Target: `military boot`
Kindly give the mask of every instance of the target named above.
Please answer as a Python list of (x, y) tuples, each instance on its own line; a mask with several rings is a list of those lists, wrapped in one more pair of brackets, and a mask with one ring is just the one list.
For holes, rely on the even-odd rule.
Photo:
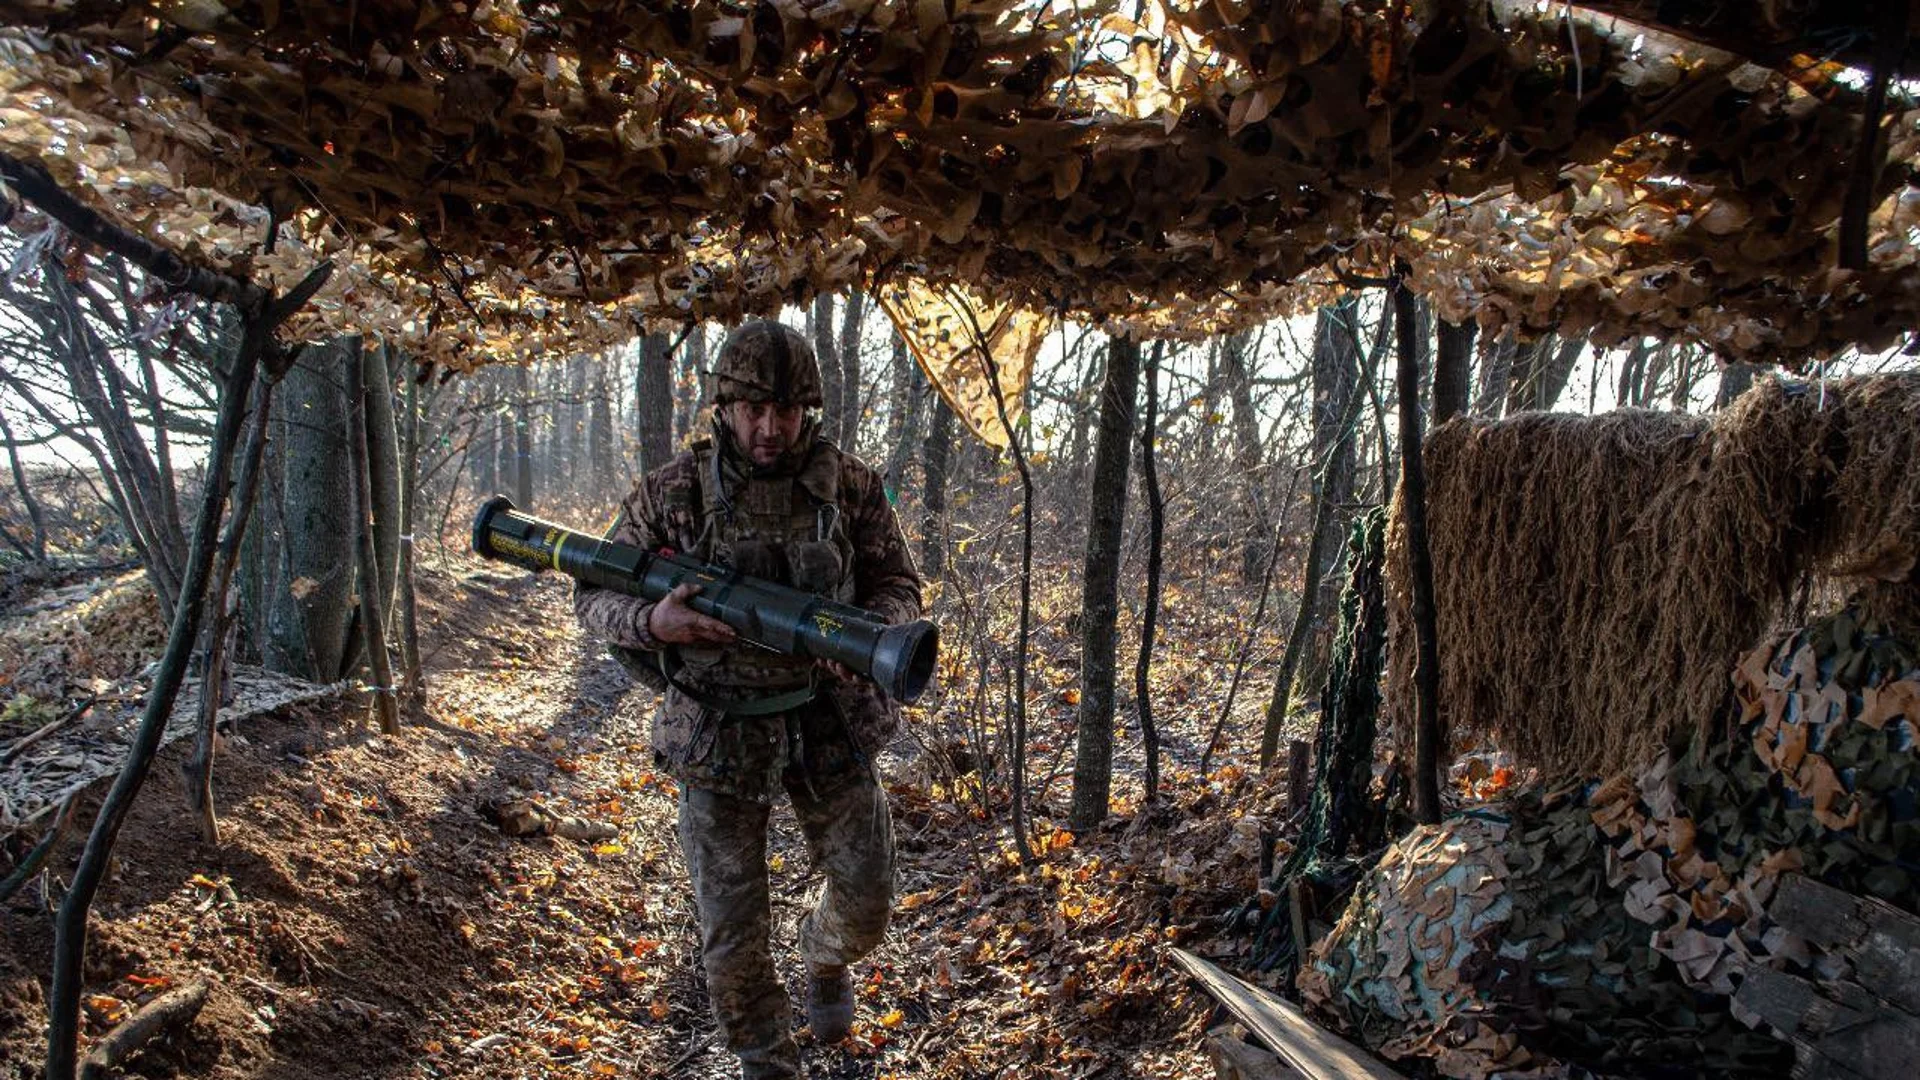
[(850, 975), (846, 966), (819, 966), (808, 964), (806, 1009), (809, 1026), (816, 1039), (823, 1043), (836, 1043), (846, 1038), (850, 1031), (854, 1014), (854, 997)]

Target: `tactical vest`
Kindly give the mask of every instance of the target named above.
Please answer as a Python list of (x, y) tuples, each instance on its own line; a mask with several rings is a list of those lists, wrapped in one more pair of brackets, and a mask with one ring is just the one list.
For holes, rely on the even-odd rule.
[[(729, 468), (710, 438), (693, 443), (692, 484), (663, 491), (663, 511), (672, 519), (681, 510), (699, 529), (690, 556), (852, 603), (855, 592), (853, 545), (838, 499), (842, 455), (831, 442), (817, 438), (799, 470), (791, 475), (759, 476)], [(681, 646), (675, 679), (702, 696), (725, 700), (763, 699), (811, 685), (815, 662), (743, 645), (724, 649)]]

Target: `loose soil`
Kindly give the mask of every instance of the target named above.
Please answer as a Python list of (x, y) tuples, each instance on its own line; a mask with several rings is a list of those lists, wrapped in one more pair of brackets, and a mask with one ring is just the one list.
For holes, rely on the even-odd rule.
[[(181, 744), (163, 753), (119, 840), (114, 865), (95, 905), (88, 953), (85, 1034), (91, 1040), (166, 987), (206, 977), (214, 992), (197, 1020), (133, 1060), (131, 1076), (238, 1078), (731, 1076), (732, 1059), (714, 1044), (684, 874), (673, 835), (675, 785), (652, 769), (644, 738), (652, 698), (575, 631), (564, 582), (459, 565), (422, 574), (422, 622), (431, 675), (430, 717), (391, 739), (370, 733), (357, 703), (301, 707), (249, 721), (226, 737), (215, 782), (223, 835), (217, 848), (202, 841), (184, 802)], [(1045, 798), (1037, 808), (1039, 859), (1023, 867), (1012, 852), (1003, 819), (987, 820), (966, 777), (933, 779), (909, 741), (884, 762), (901, 848), (899, 903), (889, 942), (858, 971), (861, 1019), (850, 1039), (825, 1047), (800, 1034), (813, 1077), (1199, 1077), (1213, 1074), (1197, 1048), (1211, 1007), (1169, 964), (1165, 946), (1230, 951), (1208, 939), (1218, 918), (1254, 890), (1259, 833), (1277, 824), (1278, 797), (1232, 764), (1207, 779), (1169, 769), (1175, 803), (1122, 814), (1090, 836), (1053, 831)], [(53, 870), (0, 910), (0, 1078), (40, 1075), (52, 916), (80, 843), (69, 839)], [(794, 924), (820, 888), (789, 815), (777, 813), (772, 853), (777, 949), (797, 999)], [(621, 837), (600, 843), (504, 837), (485, 814), (492, 803), (530, 796), (556, 812), (618, 824)]]

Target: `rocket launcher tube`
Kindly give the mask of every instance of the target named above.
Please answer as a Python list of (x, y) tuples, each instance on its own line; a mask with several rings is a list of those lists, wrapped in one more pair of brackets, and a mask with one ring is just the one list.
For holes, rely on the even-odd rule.
[(889, 696), (909, 704), (917, 699), (931, 679), (937, 654), (937, 628), (927, 619), (891, 626), (878, 614), (716, 565), (600, 539), (519, 512), (505, 495), (496, 495), (481, 506), (474, 522), (473, 549), (479, 555), (538, 571), (556, 570), (582, 582), (658, 602), (682, 582), (702, 586), (686, 603), (696, 611), (726, 623), (748, 642), (787, 655), (833, 660), (875, 681)]

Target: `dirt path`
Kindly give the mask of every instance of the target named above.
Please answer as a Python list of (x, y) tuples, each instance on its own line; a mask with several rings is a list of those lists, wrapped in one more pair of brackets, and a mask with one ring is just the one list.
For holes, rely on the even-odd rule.
[[(117, 864), (95, 909), (87, 1013), (91, 1036), (164, 987), (204, 974), (216, 987), (200, 1020), (139, 1062), (140, 1075), (239, 1078), (606, 1076), (717, 1077), (730, 1075), (731, 1059), (713, 1046), (673, 823), (673, 785), (649, 769), (643, 729), (651, 698), (575, 634), (563, 583), (472, 571), (428, 589), (434, 720), (391, 740), (369, 734), (337, 705), (256, 720), (227, 742), (216, 783), (224, 834), (218, 850), (201, 842), (184, 807), (177, 747), (164, 754), (120, 842)], [(1245, 781), (1231, 771), (1187, 806), (1125, 819), (1076, 845), (1062, 832), (1044, 838), (1045, 861), (1022, 869), (1008, 852), (1003, 829), (899, 767), (888, 776), (903, 853), (899, 911), (888, 944), (859, 971), (862, 1025), (840, 1046), (806, 1048), (814, 1077), (1210, 1076), (1196, 1049), (1207, 1009), (1160, 958), (1165, 942), (1197, 943), (1210, 920), (1246, 892), (1253, 871), (1244, 812), (1225, 813)], [(31, 888), (0, 913), (0, 1078), (39, 1074), (50, 922)], [(797, 989), (793, 926), (818, 888), (789, 815), (777, 812), (772, 862), (777, 927), (788, 978)], [(486, 808), (513, 797), (621, 827), (620, 838), (601, 842), (503, 837)]]

